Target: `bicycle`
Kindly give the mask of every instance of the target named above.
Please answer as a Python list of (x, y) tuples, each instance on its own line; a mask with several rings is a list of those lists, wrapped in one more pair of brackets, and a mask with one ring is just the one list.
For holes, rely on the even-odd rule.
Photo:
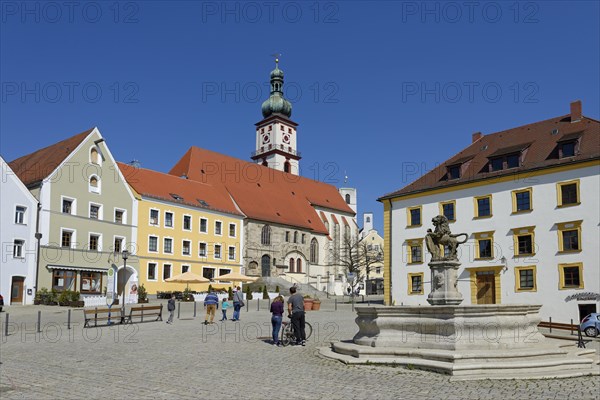
[[(281, 344), (284, 346), (297, 342), (291, 321), (283, 321), (282, 323), (283, 327), (280, 334), (281, 338)], [(313, 329), (311, 324), (305, 321), (305, 330), (307, 341), (312, 334)]]

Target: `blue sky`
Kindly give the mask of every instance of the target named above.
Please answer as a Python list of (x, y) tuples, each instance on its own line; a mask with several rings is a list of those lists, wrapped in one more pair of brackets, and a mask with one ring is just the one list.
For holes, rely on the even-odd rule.
[(298, 123), (298, 150), (302, 153), (301, 174), (342, 187), (345, 173), (350, 178), (347, 185), (358, 188), (360, 212), (375, 211), (376, 228), (382, 229), (382, 206), (375, 198), (402, 187), (470, 144), (472, 132), (489, 133), (569, 113), (569, 101), (582, 99), (584, 115), (599, 118), (599, 21), (600, 9), (597, 1), (495, 2), (426, 2), (412, 1), (232, 2), (210, 1), (36, 2), (2, 1), (0, 37), (0, 154), (8, 161), (97, 125), (118, 161), (139, 160), (144, 167), (167, 172), (192, 144), (248, 160), (255, 143), (254, 123), (261, 120), (260, 105), (268, 96), (268, 79), (275, 52), (282, 53), (280, 67), (285, 73), (287, 97), (293, 102), (293, 120)]

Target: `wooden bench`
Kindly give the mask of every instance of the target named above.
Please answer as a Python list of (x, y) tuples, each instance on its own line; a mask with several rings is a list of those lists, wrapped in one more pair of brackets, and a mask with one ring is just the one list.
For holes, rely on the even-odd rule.
[(162, 315), (163, 305), (162, 304), (155, 306), (144, 306), (144, 305), (137, 307), (131, 307), (130, 312), (125, 319), (125, 323), (130, 322), (128, 323), (133, 323), (132, 318), (141, 318), (140, 322), (144, 322), (144, 317), (152, 316), (156, 316), (155, 321), (162, 321)]
[(90, 327), (90, 321), (94, 321), (94, 327), (98, 326), (97, 325), (98, 321), (106, 320), (108, 325), (109, 321), (111, 324), (116, 323), (121, 323), (121, 310), (120, 306), (115, 308), (105, 308), (83, 309), (84, 317), (84, 327)]

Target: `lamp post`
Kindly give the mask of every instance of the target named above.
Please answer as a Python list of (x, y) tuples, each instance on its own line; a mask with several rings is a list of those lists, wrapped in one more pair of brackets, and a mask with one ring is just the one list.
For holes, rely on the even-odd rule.
[(129, 257), (129, 252), (126, 248), (122, 253), (123, 262), (122, 281), (123, 279), (122, 286), (122, 308), (121, 323), (124, 323), (125, 315), (125, 295), (126, 273), (126, 262)]

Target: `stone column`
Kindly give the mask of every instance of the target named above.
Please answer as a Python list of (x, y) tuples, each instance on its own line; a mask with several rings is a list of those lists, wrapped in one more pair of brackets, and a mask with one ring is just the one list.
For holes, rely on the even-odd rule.
[(457, 289), (458, 269), (461, 263), (457, 261), (433, 261), (428, 264), (431, 270), (431, 279), (432, 291), (428, 296), (427, 301), (432, 305), (458, 305), (463, 301), (463, 297)]

